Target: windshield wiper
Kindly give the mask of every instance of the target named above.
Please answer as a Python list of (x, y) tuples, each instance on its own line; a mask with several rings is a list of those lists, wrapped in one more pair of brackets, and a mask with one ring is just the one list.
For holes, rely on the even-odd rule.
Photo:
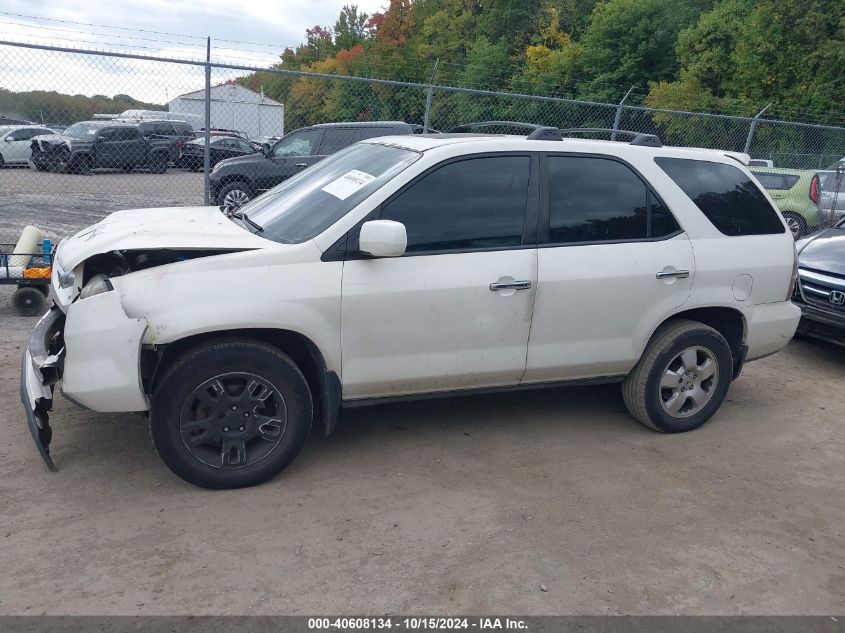
[(241, 220), (245, 222), (251, 226), (259, 232), (264, 232), (264, 229), (261, 225), (250, 219), (246, 213), (239, 211), (229, 211), (229, 217)]

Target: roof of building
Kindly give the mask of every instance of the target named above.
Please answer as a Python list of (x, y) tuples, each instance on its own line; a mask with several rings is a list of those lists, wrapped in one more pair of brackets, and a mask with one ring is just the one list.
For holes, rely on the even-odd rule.
[[(274, 100), (260, 94), (240, 84), (227, 82), (228, 83), (220, 84), (211, 87), (212, 99), (221, 99), (221, 93), (225, 93), (225, 100), (230, 101), (237, 101), (256, 104), (274, 106), (282, 106), (282, 104)], [(171, 103), (179, 99), (194, 100), (203, 100), (205, 97), (205, 88), (180, 95), (171, 100)]]

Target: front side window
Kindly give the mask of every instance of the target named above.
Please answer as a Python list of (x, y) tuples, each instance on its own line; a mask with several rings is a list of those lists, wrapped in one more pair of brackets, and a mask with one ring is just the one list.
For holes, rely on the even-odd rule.
[(320, 234), (418, 159), (421, 154), (411, 150), (374, 144), (357, 144), (343, 150), (301, 172), (243, 206), (240, 210), (264, 229), (262, 237), (283, 243), (301, 243)]
[(272, 153), (273, 157), (296, 156), (309, 156), (315, 154), (322, 132), (319, 130), (302, 130), (304, 131), (294, 132), (280, 140), (275, 146)]
[(425, 175), (383, 207), (381, 218), (400, 222), (405, 225), (408, 238), (406, 253), (510, 247), (521, 245), (527, 204), (530, 165), (528, 156), (498, 156), (474, 158), (447, 164)]
[(777, 212), (755, 182), (740, 169), (731, 165), (703, 160), (659, 157), (654, 161), (684, 192), (702, 212), (718, 231), (727, 236), (737, 236), (785, 233), (785, 228)]
[(671, 213), (629, 167), (618, 161), (599, 157), (569, 156), (548, 156), (549, 207), (549, 243), (578, 243), (612, 241), (626, 241), (662, 237), (678, 231), (679, 227)]

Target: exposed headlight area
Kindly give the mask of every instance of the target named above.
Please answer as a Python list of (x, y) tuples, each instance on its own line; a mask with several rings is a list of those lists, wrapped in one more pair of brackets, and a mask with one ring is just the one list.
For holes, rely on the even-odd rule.
[(80, 292), (79, 299), (83, 300), (103, 293), (110, 292), (114, 290), (112, 283), (104, 274), (97, 274), (90, 279)]

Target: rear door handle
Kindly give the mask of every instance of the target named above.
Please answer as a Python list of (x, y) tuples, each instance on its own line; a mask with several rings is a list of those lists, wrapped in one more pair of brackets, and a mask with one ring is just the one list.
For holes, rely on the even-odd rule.
[(294, 166), (299, 168), (306, 167), (307, 165), (307, 163), (296, 163)]
[(656, 273), (656, 279), (677, 278), (688, 278), (690, 274), (689, 270), (675, 270), (671, 271), (660, 271)]
[(532, 284), (531, 280), (515, 280), (517, 281), (500, 283), (496, 282), (490, 284), (488, 288), (492, 291), (508, 290), (509, 289), (517, 290), (530, 289)]

